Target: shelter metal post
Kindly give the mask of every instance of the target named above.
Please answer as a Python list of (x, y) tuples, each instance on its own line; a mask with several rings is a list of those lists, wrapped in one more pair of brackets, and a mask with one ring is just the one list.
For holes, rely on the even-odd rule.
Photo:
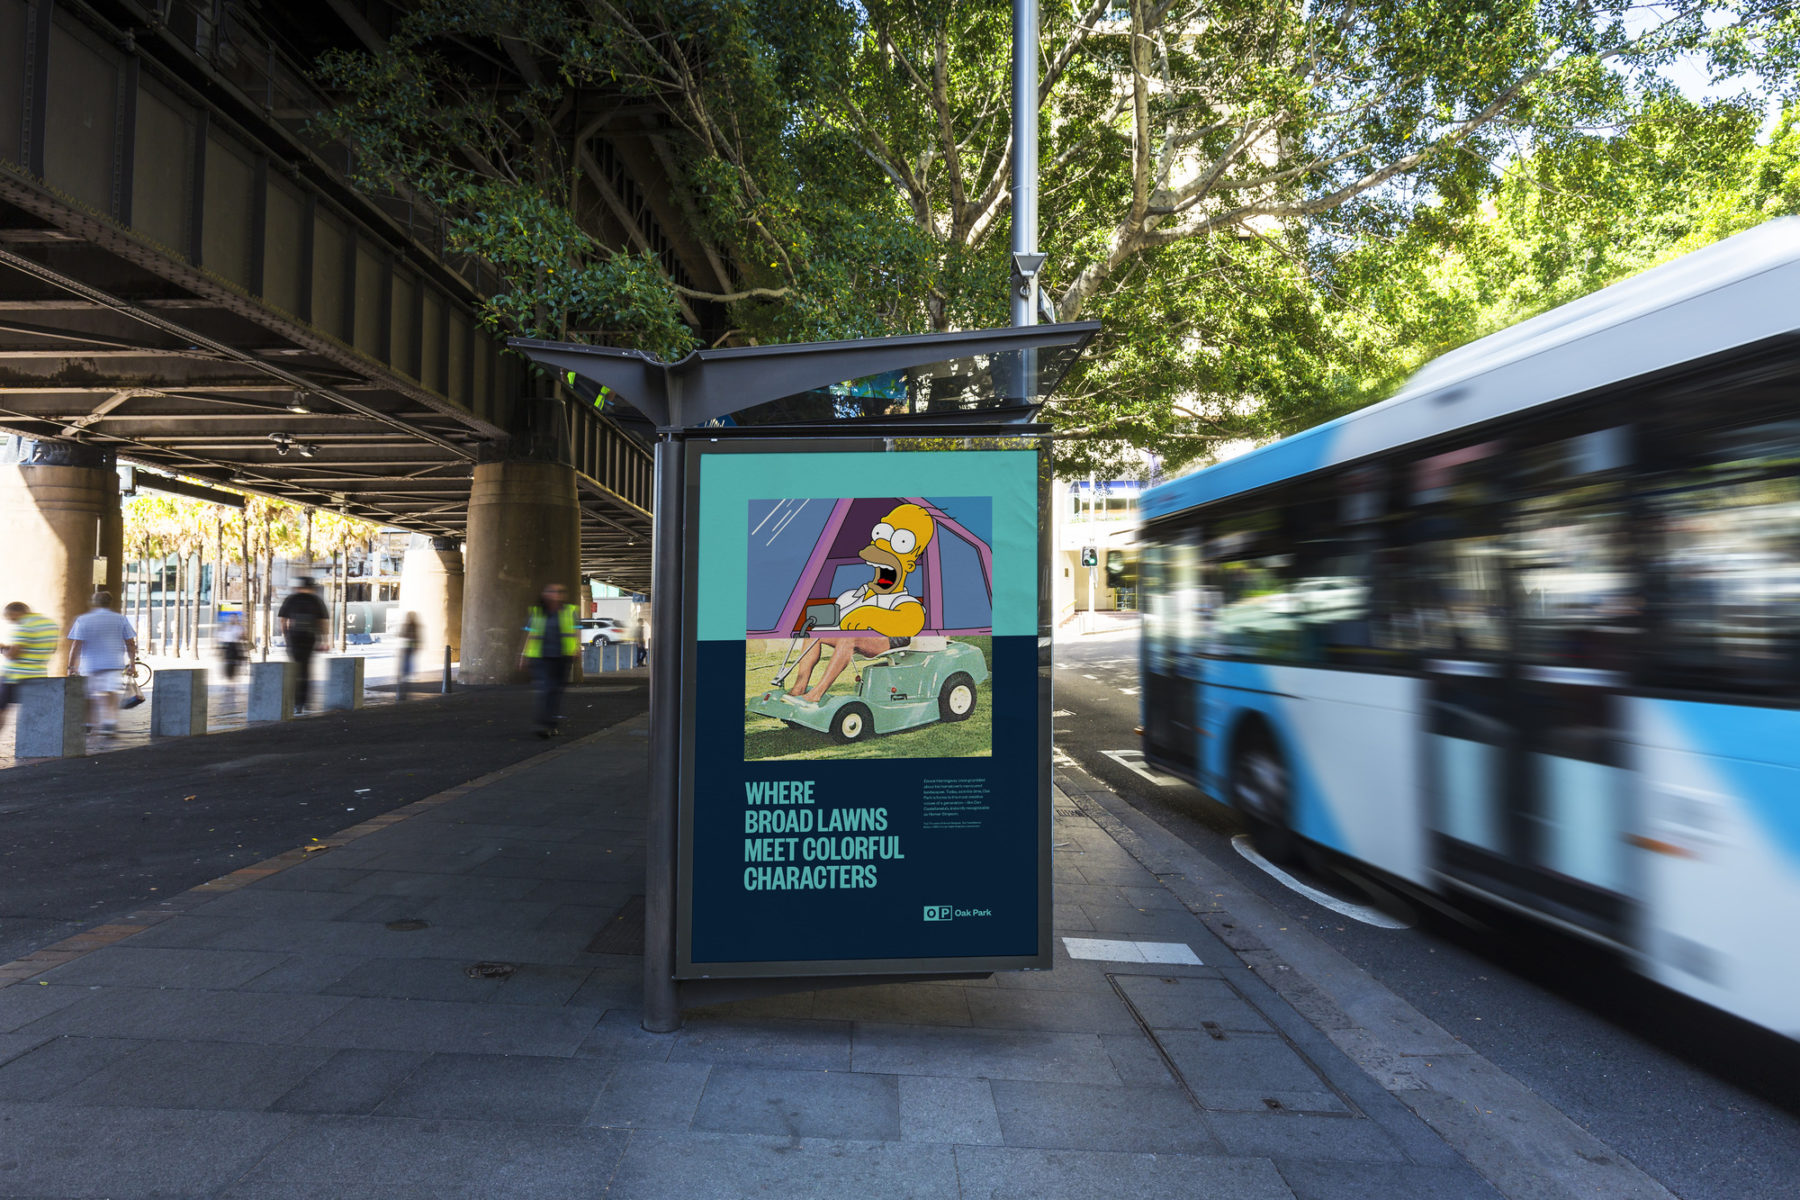
[(646, 843), (644, 994), (642, 1027), (652, 1032), (674, 1032), (682, 1025), (675, 972), (675, 901), (679, 795), (681, 654), (683, 643), (681, 591), (685, 440), (679, 430), (663, 429), (655, 448), (656, 504), (652, 553), (652, 648), (650, 664), (650, 772)]

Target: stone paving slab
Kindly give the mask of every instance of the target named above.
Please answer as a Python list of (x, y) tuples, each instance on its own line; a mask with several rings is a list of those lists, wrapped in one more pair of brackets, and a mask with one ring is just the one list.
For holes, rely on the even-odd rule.
[(1347, 1194), (1374, 1197), (1423, 1197), (1432, 1200), (1502, 1200), (1501, 1194), (1466, 1164), (1431, 1167), (1387, 1163), (1311, 1162), (1287, 1160), (1277, 1164), (1280, 1175), (1298, 1200), (1334, 1200)]
[(330, 1058), (330, 1051), (307, 1047), (176, 1041), (151, 1041), (129, 1055), (121, 1057), (54, 1097), (56, 1103), (75, 1105), (116, 1105), (149, 1109), (208, 1109), (250, 1111), (266, 1109)]
[(285, 954), (256, 950), (229, 951), (199, 948), (158, 948), (133, 944), (109, 946), (46, 973), (42, 979), (53, 986), (88, 986), (101, 985), (123, 987), (232, 989), (247, 983), (284, 962)]
[(843, 1140), (894, 1141), (900, 1137), (899, 1095), (896, 1077), (837, 1071), (772, 1070), (754, 1067), (722, 1066), (713, 1068), (691, 1128), (713, 1132)]
[(579, 1125), (585, 1119), (610, 1071), (605, 1064), (592, 1060), (505, 1054), (437, 1054), (423, 1062), (381, 1102), (374, 1115), (423, 1119)]
[(595, 1024), (595, 1012), (584, 1009), (548, 1009), (526, 1006), (377, 998), (334, 998), (337, 1006), (332, 1015), (305, 1034), (308, 1044), (350, 1048), (560, 1056), (573, 1054)]
[(1004, 1141), (992, 1086), (989, 1080), (916, 1076), (897, 1076), (897, 1084), (900, 1107), (900, 1135), (904, 1140), (962, 1145), (999, 1145)]
[[(1098, 1197), (1164, 1197), (1200, 1200), (1290, 1200), (1293, 1195), (1273, 1164), (1264, 1159), (1208, 1157), (1063, 1149), (1034, 1149), (958, 1146), (955, 1153), (961, 1196), (995, 1200), (1094, 1200)], [(1361, 1193), (1373, 1200), (1398, 1200), (1393, 1194)]]
[(1176, 1086), (1116, 1086), (996, 1080), (991, 1083), (1006, 1146), (1196, 1155), (1217, 1154), (1223, 1148), (1197, 1116), (1187, 1095)]
[(253, 1112), (204, 1112), (175, 1109), (100, 1108), (83, 1110), (76, 1120), (66, 1106), (0, 1102), (0, 1128), (7, 1132), (0, 1159), (9, 1164), (1, 1186), (15, 1196), (105, 1196), (112, 1200), (207, 1195), (232, 1183), (295, 1132), (303, 1119), (281, 1114)]
[(147, 1041), (125, 1038), (103, 1038), (58, 1035), (48, 1037), (29, 1051), (0, 1066), (0, 1101), (49, 1102), (102, 1070), (150, 1045)]
[(264, 1200), (268, 1198), (428, 1196), (452, 1200), (515, 1197), (531, 1200), (588, 1200), (604, 1192), (629, 1136), (616, 1130), (373, 1117), (268, 1118), (303, 1122), (221, 1193), (221, 1200)]
[(766, 1019), (761, 1020), (693, 1018), (678, 1036), (669, 1061), (794, 1068), (821, 1071), (848, 1071), (851, 1067), (851, 1022), (845, 1021)]
[(27, 1033), (39, 1028), (80, 1036), (204, 1041), (236, 1041), (266, 1044), (298, 1042), (350, 1003), (345, 998), (194, 990), (165, 990), (118, 987), (92, 990), (76, 1003), (26, 1027)]
[(684, 1130), (694, 1122), (695, 1114), (714, 1068), (707, 1064), (654, 1061), (607, 1062), (607, 1079), (586, 1116), (586, 1124), (616, 1128)]
[(609, 1200), (658, 1200), (662, 1198), (767, 1196), (793, 1200), (899, 1200), (981, 1194), (960, 1192), (955, 1152), (951, 1146), (763, 1136), (635, 1133), (607, 1192)]
[(274, 1102), (273, 1109), (288, 1112), (357, 1115), (370, 1113), (400, 1085), (424, 1064), (429, 1056), (421, 1052), (348, 1049), (332, 1051), (322, 1064)]
[(951, 1077), (1113, 1084), (1121, 1082), (1097, 1034), (1088, 1033), (937, 1028), (860, 1022), (855, 1029), (852, 1056), (855, 1070), (880, 1074), (918, 1074)]

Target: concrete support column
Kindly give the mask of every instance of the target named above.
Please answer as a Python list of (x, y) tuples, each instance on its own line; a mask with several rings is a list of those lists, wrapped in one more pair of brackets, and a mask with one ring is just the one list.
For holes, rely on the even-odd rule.
[[(413, 612), (419, 616), (420, 638), (414, 650), (414, 671), (436, 668), (442, 661), (444, 646), (450, 646), (453, 660), (461, 654), (464, 595), (464, 560), (458, 540), (415, 534), (409, 538), (403, 562), (398, 604), (400, 613)], [(390, 636), (397, 627), (398, 617), (389, 617)]]
[(461, 680), (476, 684), (497, 684), (523, 679), (516, 666), (523, 642), (521, 630), (533, 602), (547, 583), (562, 582), (573, 603), (579, 578), (579, 513), (573, 469), (566, 465), (532, 461), (501, 461), (476, 465), (469, 507), (461, 651)]
[[(7, 548), (0, 556), (0, 604), (20, 601), (54, 621), (65, 635), (74, 618), (89, 608), (89, 599), (97, 584), (109, 588), (117, 600), (122, 594), (122, 530), (117, 472), (111, 453), (80, 443), (4, 438), (0, 440), (0, 534)], [(64, 669), (66, 650), (60, 648), (51, 665), (52, 672)], [(105, 556), (105, 566), (97, 570), (96, 559)]]

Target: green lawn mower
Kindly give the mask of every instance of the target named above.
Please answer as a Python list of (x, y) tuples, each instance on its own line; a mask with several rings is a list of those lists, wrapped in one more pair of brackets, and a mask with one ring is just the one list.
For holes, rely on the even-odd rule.
[[(918, 636), (902, 647), (859, 662), (853, 693), (829, 694), (816, 703), (790, 696), (782, 686), (793, 665), (785, 660), (770, 689), (748, 701), (748, 712), (780, 720), (790, 727), (810, 729), (827, 734), (840, 744), (856, 743), (876, 734), (888, 734), (943, 721), (964, 721), (976, 710), (978, 687), (991, 677), (984, 656), (977, 647), (940, 636)], [(809, 621), (794, 643), (802, 645), (814, 622)]]

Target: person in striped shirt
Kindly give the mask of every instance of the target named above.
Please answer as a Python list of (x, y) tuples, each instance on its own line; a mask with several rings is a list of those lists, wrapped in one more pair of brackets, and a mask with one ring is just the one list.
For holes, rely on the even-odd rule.
[(7, 625), (0, 629), (0, 728), (4, 727), (7, 710), (17, 697), (19, 683), (26, 679), (46, 676), (49, 661), (59, 644), (60, 636), (57, 624), (48, 618), (33, 612), (27, 604), (15, 601), (6, 606), (4, 614)]

